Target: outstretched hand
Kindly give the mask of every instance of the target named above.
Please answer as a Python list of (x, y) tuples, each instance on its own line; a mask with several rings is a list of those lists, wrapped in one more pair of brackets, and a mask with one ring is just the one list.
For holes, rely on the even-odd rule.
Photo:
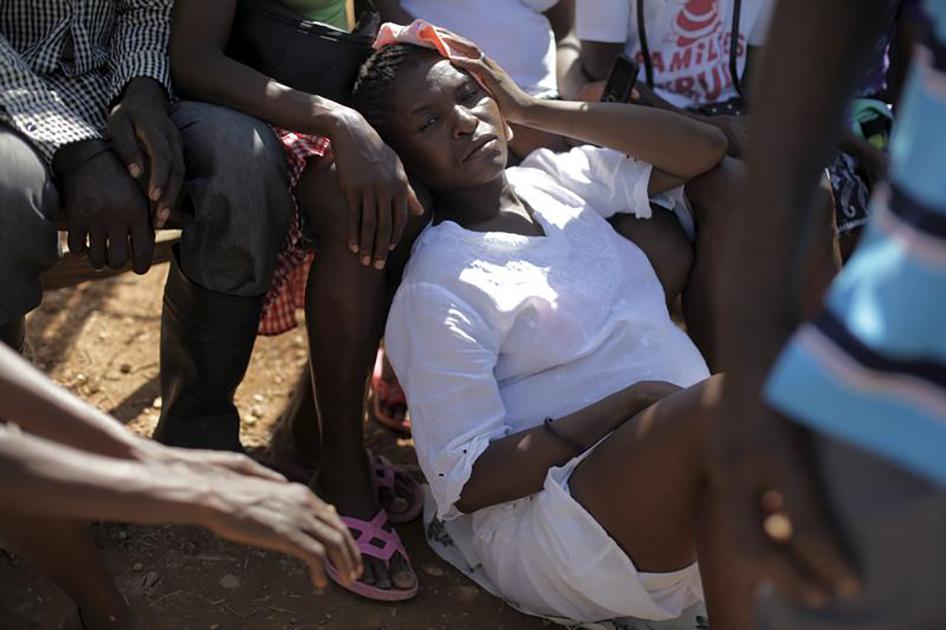
[(275, 482), (260, 478), (235, 475), (222, 475), (214, 487), (210, 515), (204, 523), (212, 532), (229, 540), (291, 555), (303, 561), (309, 567), (311, 580), (316, 588), (321, 590), (327, 586), (325, 563), (329, 561), (338, 573), (340, 581), (347, 585), (358, 579), (362, 571), (361, 555), (348, 529), (338, 516), (333, 506), (326, 504), (314, 495), (310, 489), (298, 483)]
[(733, 561), (750, 567), (760, 580), (770, 583), (786, 597), (810, 607), (821, 607), (833, 598), (853, 598), (860, 588), (857, 574), (842, 546), (840, 538), (828, 519), (810, 458), (810, 434), (782, 417), (766, 406), (754, 389), (736, 387), (730, 379), (725, 386), (721, 417), (734, 419), (730, 426), (720, 426), (710, 450), (710, 485), (723, 522), (723, 537), (734, 554)]
[(163, 447), (149, 442), (142, 445), (140, 459), (194, 480), (195, 487), (203, 487), (210, 491), (199, 498), (203, 524), (216, 534), (232, 541), (292, 555), (307, 564), (314, 586), (320, 590), (326, 586), (325, 562), (330, 561), (339, 574), (339, 579), (348, 584), (359, 578), (362, 570), (360, 553), (348, 529), (340, 519), (333, 506), (324, 503), (305, 486), (289, 482), (280, 474), (262, 466), (245, 455), (233, 453)]

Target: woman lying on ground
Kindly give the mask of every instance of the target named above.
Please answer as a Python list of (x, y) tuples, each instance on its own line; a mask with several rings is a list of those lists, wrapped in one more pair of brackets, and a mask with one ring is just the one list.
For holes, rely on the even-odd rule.
[[(502, 595), (532, 613), (587, 621), (626, 617), (669, 620), (702, 599), (704, 585), (715, 626), (729, 630), (747, 627), (747, 578), (722, 562), (714, 547), (712, 504), (706, 492), (702, 448), (712, 427), (719, 377), (712, 377), (694, 344), (670, 319), (661, 282), (639, 248), (618, 235), (604, 219), (616, 209), (635, 210), (653, 195), (679, 186), (715, 166), (726, 152), (726, 139), (717, 129), (672, 113), (628, 105), (537, 101), (519, 90), (501, 69), (473, 48), (466, 52), (477, 60), (446, 60), (430, 49), (396, 43), (381, 49), (365, 64), (355, 91), (355, 105), (434, 193), (434, 222), (417, 241), (389, 316), (384, 339), (412, 410), (417, 454), (448, 532), (465, 544)], [(587, 146), (560, 155), (542, 150), (516, 168), (507, 169), (506, 120), (617, 149), (618, 154)]]

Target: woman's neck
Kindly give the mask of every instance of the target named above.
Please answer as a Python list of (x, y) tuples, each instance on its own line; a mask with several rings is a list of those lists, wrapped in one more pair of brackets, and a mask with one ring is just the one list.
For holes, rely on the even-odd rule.
[(480, 187), (437, 194), (435, 222), (450, 220), (468, 230), (484, 232), (492, 231), (505, 232), (529, 236), (544, 235), (542, 228), (534, 219), (531, 213), (517, 195), (504, 174), (494, 180)]

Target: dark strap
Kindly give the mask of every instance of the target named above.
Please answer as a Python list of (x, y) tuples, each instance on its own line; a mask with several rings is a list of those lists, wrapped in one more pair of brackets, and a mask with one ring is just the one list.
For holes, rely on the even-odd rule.
[[(741, 8), (741, 0), (734, 0), (733, 9), (733, 18), (731, 32), (729, 67), (734, 87), (741, 98), (743, 94), (740, 77), (738, 73), (738, 50)], [(647, 36), (643, 0), (637, 0), (636, 4), (638, 36), (644, 64), (647, 87), (653, 88), (654, 84), (653, 69)]]
[[(729, 67), (734, 87), (740, 97), (744, 97), (740, 77), (738, 73), (738, 57), (737, 52), (738, 48), (741, 10), (741, 0), (734, 0), (733, 11), (733, 20), (731, 32), (730, 52)], [(747, 47), (746, 56), (748, 61), (748, 49)]]
[(637, 0), (636, 6), (638, 34), (645, 70), (646, 85), (650, 88), (654, 88), (654, 83), (653, 70), (646, 30), (643, 0)]

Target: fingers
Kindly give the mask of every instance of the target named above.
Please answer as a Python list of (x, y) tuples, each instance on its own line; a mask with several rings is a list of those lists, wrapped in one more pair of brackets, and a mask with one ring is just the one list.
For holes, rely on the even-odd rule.
[(90, 233), (88, 253), (90, 262), (93, 268), (99, 270), (103, 268), (107, 261), (107, 236), (104, 231), (93, 229)]
[(485, 64), (483, 59), (478, 57), (476, 58), (456, 57), (458, 58), (451, 58), (450, 60), (452, 64), (464, 70), (466, 70), (481, 78), (486, 78), (488, 68)]
[(377, 224), (378, 207), (377, 200), (373, 191), (364, 191), (362, 197), (359, 248), (359, 252), (361, 263), (365, 266), (370, 265), (374, 245), (375, 231)]
[(344, 192), (348, 209), (349, 225), (349, 239), (348, 244), (349, 248), (353, 253), (358, 254), (360, 245), (361, 215), (361, 200), (362, 196), (360, 191), (353, 190), (346, 188)]
[(438, 27), (438, 30), (442, 38), (449, 46), (452, 50), (460, 53), (467, 57), (478, 58), (483, 54), (480, 48), (473, 42), (449, 30)]
[(772, 548), (770, 543), (762, 543), (767, 545), (758, 551), (764, 582), (769, 582), (773, 586), (783, 595), (791, 600), (811, 608), (820, 608), (826, 605), (829, 601), (826, 593), (816, 582), (811, 575), (800, 571), (798, 566), (785, 551)]
[(176, 137), (176, 130), (170, 130), (174, 138), (169, 138), (157, 130), (146, 126), (140, 126), (136, 128), (136, 135), (144, 145), (150, 160), (150, 174), (147, 192), (148, 198), (155, 208), (155, 227), (162, 227), (169, 217), (172, 206), (175, 204), (183, 183), (184, 170), (182, 153)]
[(419, 216), (423, 216), (425, 213), (425, 209), (416, 194), (412, 186), (408, 183), (407, 199), (408, 207), (412, 214)]
[(355, 558), (345, 540), (345, 534), (347, 534), (347, 528), (343, 528), (345, 533), (318, 520), (309, 534), (314, 538), (324, 547), (327, 558), (343, 583), (350, 584), (356, 580), (360, 574), (355, 563)]
[(110, 268), (115, 269), (121, 269), (127, 264), (129, 256), (129, 251), (128, 234), (121, 232), (113, 232), (108, 234), (107, 257), (107, 263)]
[(184, 182), (185, 170), (182, 151), (179, 138), (175, 136), (169, 143), (171, 150), (171, 160), (170, 173), (162, 196), (157, 203), (155, 215), (155, 229), (160, 229), (164, 227), (179, 199)]
[(144, 173), (144, 162), (131, 120), (126, 115), (116, 115), (111, 119), (108, 130), (112, 146), (131, 176), (136, 179)]
[(291, 546), (284, 550), (287, 554), (292, 555), (300, 559), (308, 566), (312, 583), (317, 590), (323, 590), (328, 586), (328, 580), (324, 566), (327, 559), (326, 552), (322, 545), (307, 535), (300, 532), (290, 542)]
[(155, 204), (161, 200), (167, 188), (170, 176), (172, 156), (168, 140), (152, 129), (140, 125), (136, 129), (136, 136), (143, 143), (150, 160), (150, 175), (147, 190), (147, 196), (150, 202)]
[(408, 203), (407, 196), (407, 192), (396, 195), (392, 205), (392, 225), (390, 243), (388, 249), (393, 251), (400, 241), (407, 223)]
[(70, 252), (77, 256), (81, 256), (86, 254), (88, 250), (88, 228), (84, 225), (70, 223), (68, 234), (68, 246)]
[(132, 267), (135, 273), (142, 274), (146, 273), (149, 269), (153, 260), (155, 239), (154, 238), (154, 232), (148, 223), (145, 215), (135, 220), (132, 225), (130, 234), (131, 240), (132, 262)]
[(779, 487), (784, 497), (785, 511), (791, 521), (791, 536), (787, 545), (796, 564), (812, 576), (814, 582), (829, 596), (848, 598), (855, 596), (859, 590), (859, 582), (856, 571), (846, 556), (838, 536), (828, 521), (813, 477), (807, 467), (785, 464), (779, 474)]
[(374, 244), (374, 268), (379, 271), (384, 269), (387, 256), (391, 248), (394, 241), (391, 239), (392, 227), (393, 200), (390, 196), (380, 192), (377, 198), (377, 212), (376, 216), (377, 222)]
[[(362, 575), (364, 568), (361, 552), (356, 543), (348, 528), (338, 515), (334, 505), (330, 504), (323, 504), (325, 507), (318, 512), (318, 517), (342, 535), (342, 540), (347, 549), (347, 553), (351, 560), (353, 571), (353, 580), (357, 580)], [(316, 501), (321, 503), (321, 500), (315, 497)]]

